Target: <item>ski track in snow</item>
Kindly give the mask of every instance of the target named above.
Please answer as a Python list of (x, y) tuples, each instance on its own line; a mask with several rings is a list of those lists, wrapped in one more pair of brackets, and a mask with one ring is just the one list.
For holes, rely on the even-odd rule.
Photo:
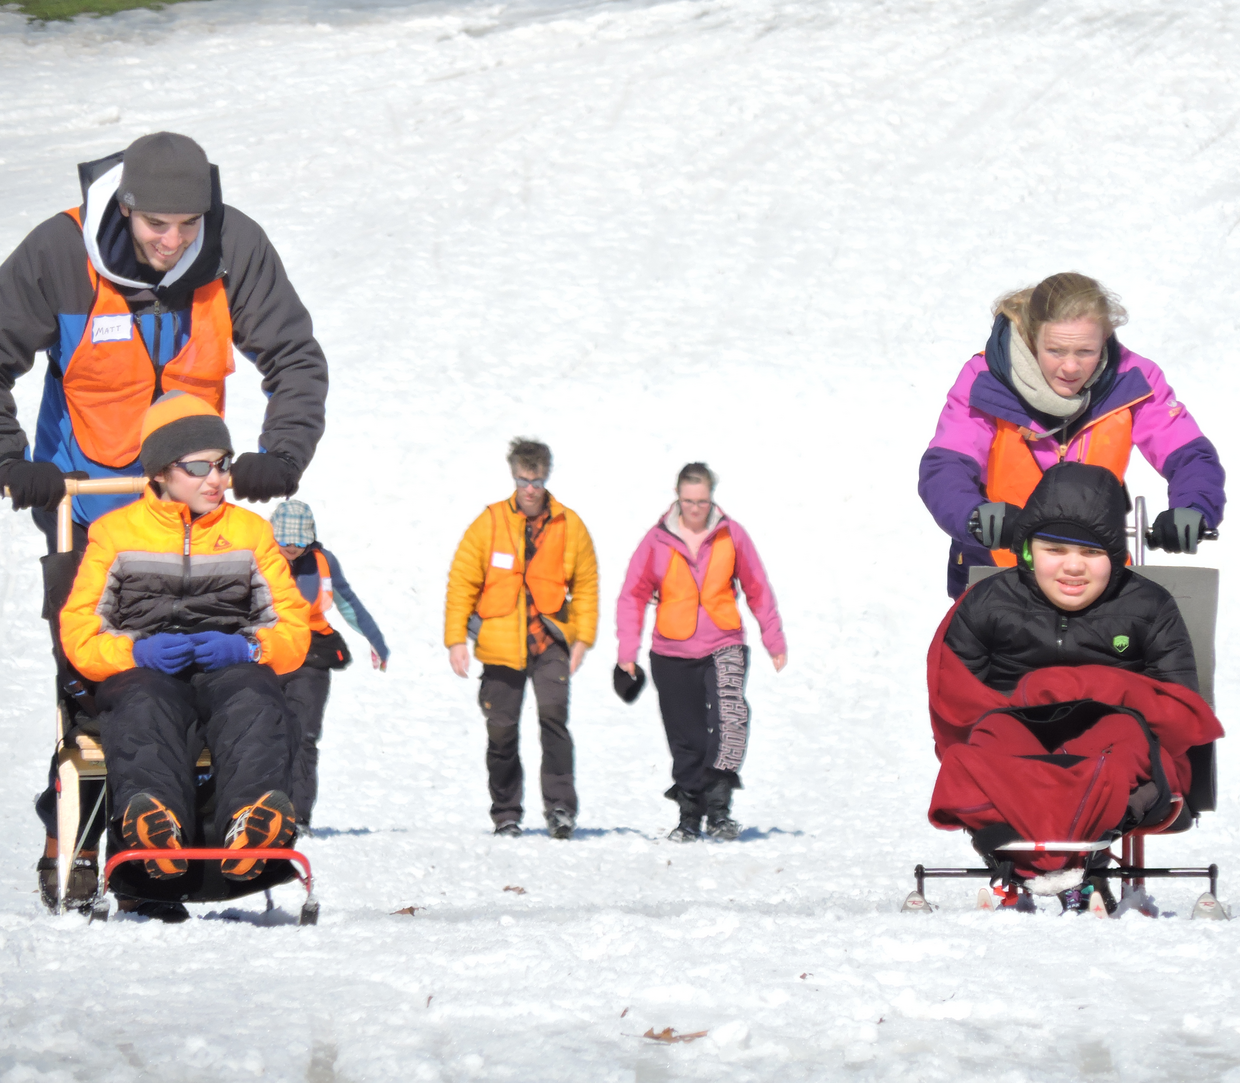
[[(1235, 6), (1219, 2), (798, 2), (787, 0), (485, 4), (217, 0), (40, 28), (0, 13), (0, 254), (46, 216), (77, 202), (75, 165), (162, 127), (192, 133), (221, 167), (226, 197), (268, 229), (313, 315), (333, 370), (328, 429), (301, 493), (395, 651), (391, 672), (339, 674), (326, 720), (316, 837), (306, 840), (324, 910), (317, 928), (292, 928), (299, 890), (283, 887), (269, 928), (258, 899), (200, 908), (185, 926), (47, 917), (32, 890), (41, 830), (30, 809), (51, 749), (51, 669), (39, 603), (39, 539), (26, 516), (1, 512), (0, 1080), (596, 1080), (979, 1080), (1240, 1080), (1240, 1012), (1233, 1001), (1240, 925), (1186, 921), (1201, 882), (1155, 884), (1169, 920), (991, 916), (971, 911), (976, 883), (931, 883), (934, 917), (899, 915), (914, 863), (971, 864), (967, 842), (925, 821), (935, 767), (924, 701), (924, 651), (943, 610), (944, 539), (916, 498), (916, 464), (958, 367), (985, 341), (993, 297), (1059, 269), (1083, 269), (1119, 292), (1133, 315), (1123, 341), (1156, 360), (1234, 469), (1240, 192)], [(472, 516), (507, 491), (504, 444), (516, 432), (546, 437), (559, 457), (552, 490), (584, 516), (600, 551), (603, 598), (600, 643), (573, 685), (582, 829), (570, 844), (548, 840), (533, 806), (522, 840), (490, 838), (477, 687), (451, 675), (440, 640), (443, 586), (452, 550)], [(759, 647), (749, 692), (755, 715), (736, 845), (670, 845), (669, 761), (652, 690), (627, 709), (611, 693), (614, 600), (629, 553), (666, 504), (678, 466), (701, 456), (721, 473), (720, 503), (753, 533), (782, 604), (791, 662), (777, 679)], [(1149, 843), (1150, 861), (1222, 865), (1222, 898), (1240, 904), (1236, 743), (1220, 745), (1221, 808), (1190, 835)], [(1236, 577), (1223, 576), (1217, 702), (1226, 725), (1237, 707)], [(262, 405), (254, 370), (241, 362), (229, 395), (238, 446), (253, 446)], [(21, 417), (33, 432), (43, 362), (17, 385)], [(1166, 490), (1140, 460), (1129, 478), (1161, 508)], [(709, 1037), (670, 1047), (639, 1037), (668, 1026)], [(528, 706), (522, 748), (536, 780), (537, 732)], [(1230, 569), (1233, 530), (1202, 557)]]

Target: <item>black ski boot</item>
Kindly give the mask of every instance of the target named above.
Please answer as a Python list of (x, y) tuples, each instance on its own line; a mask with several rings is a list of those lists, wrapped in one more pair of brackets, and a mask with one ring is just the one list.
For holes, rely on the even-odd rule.
[(666, 792), (664, 796), (679, 803), (680, 817), (678, 825), (668, 835), (669, 840), (679, 842), (691, 842), (701, 839), (701, 823), (704, 811), (701, 795), (684, 791), (678, 786), (674, 786)]
[[(97, 891), (98, 881), (98, 867), (96, 853), (82, 853), (75, 859), (69, 877), (65, 903), (66, 909), (89, 913)], [(38, 860), (37, 868), (40, 894), (44, 905), (53, 913), (59, 913), (58, 882), (58, 858), (44, 856)]]
[(733, 786), (729, 778), (716, 778), (709, 782), (703, 792), (706, 816), (706, 833), (712, 838), (723, 841), (736, 840), (740, 831), (740, 825), (729, 816)]

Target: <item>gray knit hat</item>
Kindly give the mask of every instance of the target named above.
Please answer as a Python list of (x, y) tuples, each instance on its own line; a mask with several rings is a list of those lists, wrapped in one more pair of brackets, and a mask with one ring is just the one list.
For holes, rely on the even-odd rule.
[(211, 169), (205, 152), (195, 141), (186, 136), (168, 132), (160, 132), (139, 137), (123, 152), (123, 165), (117, 196), (121, 204), (129, 209), (150, 213), (183, 214), (204, 214), (210, 209), (212, 200)]
[(188, 393), (176, 390), (165, 393), (147, 409), (142, 426), (139, 457), (146, 477), (151, 478), (185, 455), (217, 448), (230, 454), (233, 450), (230, 434), (223, 420), (209, 404)]

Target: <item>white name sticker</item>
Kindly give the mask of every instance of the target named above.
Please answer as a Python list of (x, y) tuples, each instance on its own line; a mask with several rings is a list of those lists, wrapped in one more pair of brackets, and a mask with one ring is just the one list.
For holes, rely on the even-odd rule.
[(497, 552), (493, 552), (492, 557), (492, 566), (506, 570), (511, 570), (514, 565), (514, 555)]
[(133, 337), (133, 317), (129, 314), (113, 314), (93, 317), (91, 331), (92, 343), (130, 341)]

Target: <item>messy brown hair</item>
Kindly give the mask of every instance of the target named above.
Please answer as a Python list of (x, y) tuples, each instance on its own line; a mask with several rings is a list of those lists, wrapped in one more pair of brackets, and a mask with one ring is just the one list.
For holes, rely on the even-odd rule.
[(677, 493), (684, 483), (704, 483), (708, 485), (712, 495), (716, 486), (717, 480), (716, 476), (704, 462), (692, 462), (684, 466), (679, 473), (676, 484)]
[(1043, 326), (1049, 323), (1087, 318), (1095, 320), (1104, 331), (1104, 337), (1109, 338), (1117, 328), (1127, 322), (1127, 313), (1116, 295), (1107, 290), (1094, 278), (1075, 272), (1064, 272), (1050, 276), (1035, 286), (1016, 291), (999, 298), (993, 309), (994, 316), (1005, 315), (1020, 333), (1027, 346), (1036, 354), (1038, 338)]
[(539, 476), (545, 478), (550, 474), (552, 466), (552, 454), (548, 445), (539, 441), (523, 437), (516, 437), (509, 444), (507, 460), (511, 470), (515, 472), (518, 468), (535, 473)]

